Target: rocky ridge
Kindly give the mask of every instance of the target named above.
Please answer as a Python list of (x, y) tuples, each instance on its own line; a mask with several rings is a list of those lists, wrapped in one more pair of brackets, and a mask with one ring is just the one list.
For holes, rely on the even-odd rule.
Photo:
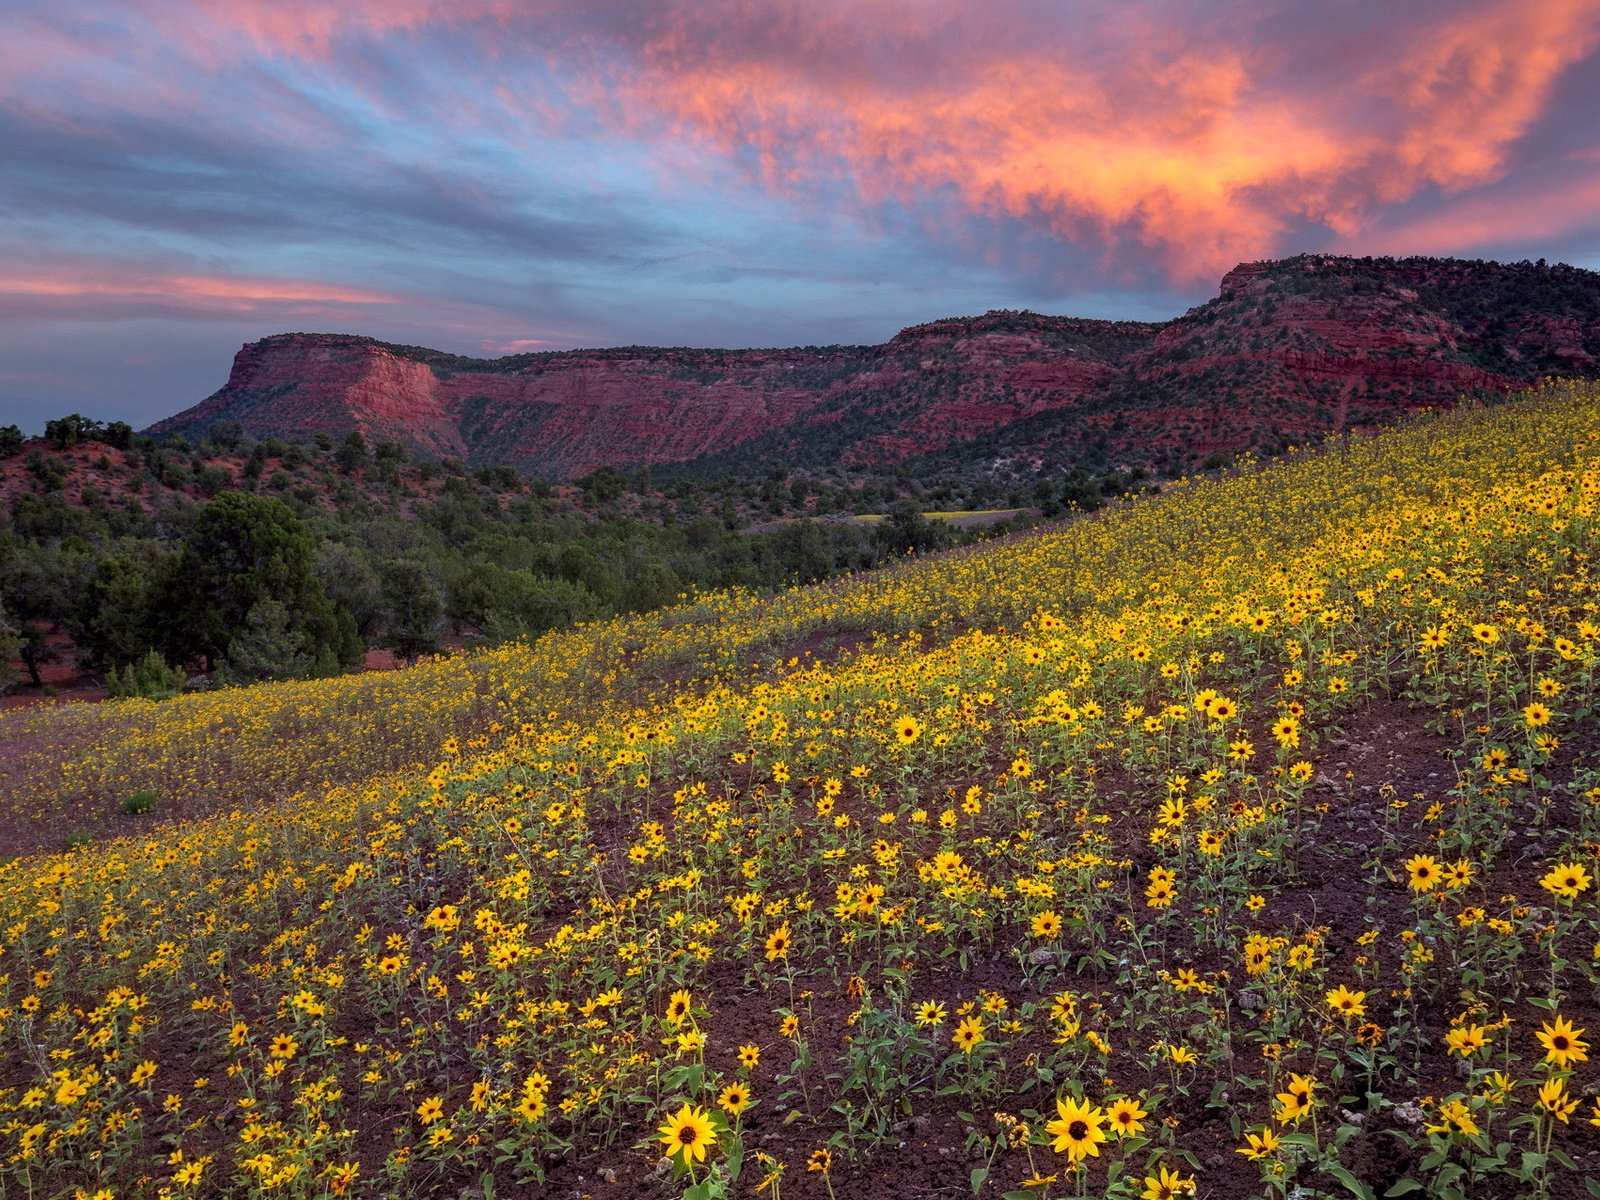
[(237, 355), (227, 384), (200, 404), (149, 429), (194, 435), (219, 422), (238, 422), (250, 434), (298, 439), (354, 431), (469, 464), (509, 464), (531, 475), (571, 479), (605, 465), (722, 472), (779, 462), (793, 466), (880, 466), (915, 459), (996, 463), (1027, 471), (1099, 461), (1139, 461), (1172, 470), (1213, 452), (1276, 447), (1330, 430), (1372, 424), (1403, 408), (1454, 403), (1462, 395), (1508, 390), (1547, 376), (1600, 374), (1600, 275), (1564, 265), (1431, 259), (1362, 259), (1309, 255), (1239, 266), (1224, 276), (1216, 298), (1166, 323), (1111, 322), (1004, 311), (914, 325), (882, 345), (752, 350), (629, 348), (538, 353), (483, 360), (341, 334), (283, 334), (248, 344)]

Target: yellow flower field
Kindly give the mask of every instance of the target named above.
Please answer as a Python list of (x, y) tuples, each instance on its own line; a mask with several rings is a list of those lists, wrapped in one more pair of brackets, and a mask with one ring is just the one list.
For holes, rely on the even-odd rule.
[(0, 1196), (54, 1196), (881, 1195), (881, 1186), (1011, 1196), (1581, 1196), (1600, 1142), (1600, 1076), (1588, 1059), (1600, 1022), (1600, 743), (1595, 732), (1600, 636), (1594, 522), (1600, 495), (1600, 396), (1591, 385), (1555, 385), (1509, 404), (1430, 416), (1375, 438), (1332, 444), (1026, 535), (774, 597), (732, 594), (390, 674), (16, 714), (0, 719), (14, 811), (90, 815), (148, 788), (175, 824), (0, 866)]

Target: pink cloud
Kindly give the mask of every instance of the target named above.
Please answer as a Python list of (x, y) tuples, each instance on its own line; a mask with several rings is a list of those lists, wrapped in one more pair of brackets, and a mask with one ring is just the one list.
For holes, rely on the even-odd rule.
[(1341, 242), (1333, 248), (1346, 252), (1447, 255), (1460, 252), (1462, 247), (1494, 247), (1508, 244), (1553, 241), (1579, 233), (1594, 233), (1600, 208), (1600, 167), (1583, 177), (1567, 179), (1557, 184), (1543, 178), (1495, 188), (1487, 194), (1466, 196), (1422, 214), (1383, 222), (1361, 232), (1360, 238)]
[(48, 267), (0, 272), (0, 303), (31, 304), (42, 313), (61, 315), (76, 311), (103, 312), (112, 307), (124, 312), (193, 310), (215, 315), (263, 312), (320, 314), (340, 310), (398, 306), (409, 302), (407, 297), (374, 290), (306, 280), (200, 274), (109, 264), (97, 267), (59, 264)]
[[(264, 60), (298, 65), (322, 78), (355, 80), (354, 46), (412, 47), (425, 68), (430, 37), (448, 35), (476, 52), (482, 76), (448, 80), (451, 104), (420, 116), (439, 125), (491, 128), (497, 136), (551, 136), (561, 116), (527, 79), (554, 70), (567, 101), (618, 134), (661, 146), (662, 170), (711, 172), (739, 163), (767, 190), (804, 203), (850, 204), (863, 216), (882, 203), (938, 201), (956, 222), (1012, 221), (1105, 254), (1160, 261), (1178, 281), (1208, 280), (1237, 261), (1295, 248), (1284, 241), (1320, 225), (1353, 246), (1397, 203), (1491, 185), (1509, 172), (1519, 140), (1548, 113), (1555, 82), (1600, 47), (1600, 6), (1592, 0), (1460, 0), (1391, 7), (1221, 4), (1205, 0), (1135, 0), (1117, 7), (889, 0), (589, 0), (216, 0), (194, 4), (132, 0), (124, 15), (135, 44), (119, 53), (145, 70), (100, 81), (91, 67), (106, 47), (65, 42), (53, 28), (31, 23), (24, 47), (5, 56), (21, 80), (78, 76), (95, 95), (175, 115), (197, 108), (193, 84), (171, 55), (218, 78)], [(259, 126), (300, 147), (336, 145), (340, 130), (303, 118), (299, 96), (265, 96)]]
[[(664, 29), (646, 31), (634, 57), (645, 68), (626, 79), (602, 78), (615, 121), (642, 130), (661, 119), (680, 137), (700, 139), (724, 155), (752, 154), (757, 175), (771, 189), (796, 196), (833, 179), (847, 179), (866, 202), (949, 193), (971, 214), (1031, 220), (1065, 239), (1156, 254), (1179, 279), (1207, 279), (1241, 259), (1269, 255), (1287, 231), (1310, 222), (1350, 236), (1384, 207), (1430, 189), (1457, 190), (1499, 179), (1516, 142), (1545, 111), (1555, 79), (1600, 43), (1600, 7), (1576, 0), (1442, 6), (1414, 11), (1409, 25), (1368, 46), (1360, 76), (1296, 78), (1280, 66), (1289, 48), (1251, 41), (1236, 20), (1205, 27), (1202, 6), (1133, 5), (1103, 24), (997, 44), (991, 34), (938, 22), (939, 46), (920, 43), (914, 22), (906, 52), (929, 66), (923, 83), (906, 70), (841, 74), (837, 63), (851, 61), (847, 27), (822, 21), (800, 52), (740, 26), (746, 5), (700, 6)], [(952, 44), (971, 47), (966, 69), (948, 60)], [(1004, 7), (989, 6), (981, 20), (1004, 25)], [(709, 30), (712, 22), (735, 31), (725, 39)]]

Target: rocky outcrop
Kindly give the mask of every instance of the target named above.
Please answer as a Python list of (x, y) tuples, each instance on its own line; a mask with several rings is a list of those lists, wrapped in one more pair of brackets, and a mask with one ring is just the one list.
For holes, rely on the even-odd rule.
[(349, 335), (285, 334), (249, 344), (238, 353), (227, 385), (196, 407), (151, 427), (151, 432), (195, 433), (229, 420), (255, 435), (303, 439), (320, 432), (393, 439), (425, 454), (515, 466), (531, 474), (568, 479), (607, 464), (624, 468), (692, 462), (705, 471), (743, 469), (773, 460), (796, 465), (879, 465), (964, 448), (1042, 465), (1092, 453), (1107, 458), (1238, 449), (1341, 425), (1364, 425), (1400, 407), (1453, 403), (1461, 394), (1520, 386), (1549, 374), (1600, 371), (1600, 275), (1570, 267), (1428, 259), (1358, 259), (1310, 255), (1238, 266), (1223, 278), (1217, 298), (1167, 323), (1105, 322), (1008, 311), (906, 328), (883, 346), (734, 351), (642, 348), (544, 353), (481, 361)]

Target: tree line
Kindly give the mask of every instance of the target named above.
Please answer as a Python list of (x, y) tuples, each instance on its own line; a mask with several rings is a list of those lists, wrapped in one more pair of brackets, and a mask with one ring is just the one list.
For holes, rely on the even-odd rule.
[(49, 425), (45, 448), (0, 429), (0, 458), (22, 454), (27, 484), (0, 512), (0, 650), (19, 660), (36, 685), (63, 634), (83, 669), (105, 677), (115, 694), (169, 695), (195, 672), (228, 683), (336, 674), (359, 664), (369, 648), (385, 648), (408, 660), (454, 644), (496, 644), (586, 620), (660, 607), (697, 591), (730, 587), (772, 589), (872, 567), (892, 556), (946, 545), (962, 536), (903, 499), (876, 525), (799, 518), (749, 532), (750, 506), (778, 493), (788, 503), (806, 490), (778, 475), (716, 491), (674, 484), (666, 493), (606, 468), (584, 478), (575, 497), (501, 467), (467, 471), (460, 463), (416, 463), (394, 442), (368, 446), (360, 434), (302, 444), (252, 438), (223, 426), (201, 444), (155, 440), (75, 416)]

